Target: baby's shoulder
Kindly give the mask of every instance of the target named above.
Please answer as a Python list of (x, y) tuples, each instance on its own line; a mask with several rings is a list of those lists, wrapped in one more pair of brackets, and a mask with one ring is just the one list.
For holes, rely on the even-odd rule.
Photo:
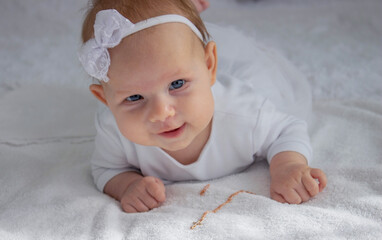
[(222, 75), (221, 81), (217, 81), (213, 87), (213, 91), (215, 102), (215, 111), (223, 112), (229, 115), (234, 115), (246, 117), (252, 117), (257, 115), (260, 110), (268, 108), (274, 108), (274, 106), (269, 99), (257, 93), (250, 88), (245, 86), (241, 86), (241, 84), (235, 84), (235, 80), (226, 80)]

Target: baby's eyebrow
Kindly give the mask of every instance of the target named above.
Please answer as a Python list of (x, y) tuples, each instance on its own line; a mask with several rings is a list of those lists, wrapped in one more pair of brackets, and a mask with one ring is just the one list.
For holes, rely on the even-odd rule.
[(175, 70), (171, 69), (170, 71), (165, 72), (160, 75), (159, 79), (163, 81), (176, 80), (175, 78), (176, 78), (181, 75), (184, 71), (182, 69), (176, 68)]
[(130, 96), (136, 94), (137, 94), (143, 90), (142, 87), (138, 86), (141, 84), (136, 84), (127, 81), (125, 82), (116, 84), (118, 85), (111, 84), (110, 86), (112, 91), (117, 97), (122, 95), (125, 96)]
[(163, 76), (168, 78), (166, 78), (168, 81), (172, 81), (182, 79), (186, 79), (191, 77), (192, 71), (190, 69), (186, 69), (178, 68), (178, 69), (174, 71), (169, 73), (166, 75)]
[(131, 84), (125, 83), (121, 85), (110, 86), (112, 91), (114, 95), (118, 96), (123, 95), (130, 95), (137, 94), (136, 90), (138, 90), (134, 84)]
[(116, 96), (128, 96), (138, 94), (138, 92), (133, 90), (130, 90), (133, 88), (129, 88), (125, 90), (115, 90), (114, 92)]

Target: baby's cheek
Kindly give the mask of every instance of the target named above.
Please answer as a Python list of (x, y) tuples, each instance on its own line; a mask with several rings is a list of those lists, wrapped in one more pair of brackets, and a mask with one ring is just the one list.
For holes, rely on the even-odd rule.
[(142, 142), (143, 138), (146, 134), (144, 133), (145, 127), (142, 123), (142, 121), (135, 121), (131, 119), (122, 118), (117, 120), (117, 124), (120, 131), (123, 136), (133, 142), (138, 143)]

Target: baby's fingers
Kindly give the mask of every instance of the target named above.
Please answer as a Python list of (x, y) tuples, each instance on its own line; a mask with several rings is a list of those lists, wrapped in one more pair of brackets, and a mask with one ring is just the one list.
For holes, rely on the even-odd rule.
[(147, 193), (160, 203), (165, 201), (166, 199), (166, 190), (162, 181), (157, 178), (152, 177), (150, 180), (151, 182), (146, 187)]
[(273, 191), (271, 191), (271, 197), (272, 199), (281, 203), (286, 203), (286, 201), (283, 196)]
[(147, 185), (146, 189), (149, 195), (153, 197), (158, 203), (164, 202), (166, 197), (165, 194), (165, 187), (162, 181), (156, 178), (149, 179), (152, 181), (151, 183)]
[(126, 202), (121, 202), (121, 206), (124, 212), (125, 211), (127, 213), (134, 213), (138, 212), (138, 210), (130, 204)]
[(318, 169), (314, 168), (316, 169), (311, 169), (311, 173), (310, 171), (311, 176), (315, 179), (318, 179), (319, 183), (319, 192), (320, 192), (326, 187), (327, 183), (327, 178), (325, 174), (322, 170)]
[(271, 198), (275, 200), (283, 203), (285, 202), (291, 204), (300, 204), (303, 200), (299, 193), (294, 189), (285, 189), (284, 191), (279, 193), (275, 192), (274, 191), (273, 195), (271, 191)]
[(129, 199), (123, 199), (121, 202), (121, 206), (124, 211), (128, 213), (143, 212), (145, 212), (149, 210), (149, 209), (146, 205), (140, 198), (136, 197)]
[(310, 175), (306, 175), (302, 178), (302, 182), (305, 188), (309, 193), (310, 196), (313, 197), (319, 193), (319, 187), (317, 181)]
[(311, 197), (309, 192), (307, 190), (303, 185), (304, 184), (302, 184), (298, 186), (295, 190), (299, 195), (301, 199), (301, 202), (300, 203), (308, 201)]

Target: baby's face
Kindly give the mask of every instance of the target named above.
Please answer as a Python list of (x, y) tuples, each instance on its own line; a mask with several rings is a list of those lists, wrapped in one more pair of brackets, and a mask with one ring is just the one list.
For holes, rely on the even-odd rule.
[[(125, 38), (117, 47), (110, 49), (111, 63), (108, 74), (110, 81), (104, 85), (104, 91), (107, 104), (114, 116), (120, 131), (127, 139), (138, 144), (149, 146), (157, 146), (168, 151), (176, 151), (184, 149), (196, 141), (206, 142), (209, 136), (210, 126), (214, 110), (214, 103), (211, 88), (215, 80), (215, 69), (210, 65), (216, 64), (216, 48), (213, 42), (209, 43), (205, 50), (196, 36), (186, 25), (179, 23), (167, 23), (147, 29)], [(210, 54), (214, 55), (215, 62), (212, 64), (208, 57)], [(208, 53), (207, 49), (214, 50)]]

